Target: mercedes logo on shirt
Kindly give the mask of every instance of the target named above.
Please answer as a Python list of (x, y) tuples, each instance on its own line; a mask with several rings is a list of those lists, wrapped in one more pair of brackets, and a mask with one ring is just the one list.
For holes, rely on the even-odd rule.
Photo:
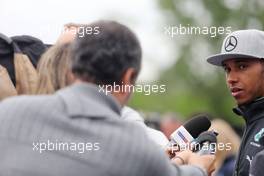
[(233, 36), (229, 36), (226, 40), (225, 45), (225, 49), (228, 53), (229, 52), (235, 49), (237, 45), (237, 39)]

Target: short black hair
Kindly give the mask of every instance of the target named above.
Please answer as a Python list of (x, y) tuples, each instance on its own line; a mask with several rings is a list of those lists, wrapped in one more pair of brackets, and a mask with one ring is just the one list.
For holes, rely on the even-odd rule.
[(82, 36), (78, 35), (73, 43), (72, 58), (72, 72), (79, 78), (85, 81), (92, 82), (99, 85), (102, 84), (106, 85), (121, 84), (121, 80), (123, 75), (128, 68), (133, 68), (136, 70), (136, 74), (138, 74), (140, 70), (142, 53), (140, 44), (135, 34), (127, 27), (117, 22), (111, 21), (98, 21), (86, 26), (93, 29), (97, 28), (98, 32), (91, 34), (86, 33)]

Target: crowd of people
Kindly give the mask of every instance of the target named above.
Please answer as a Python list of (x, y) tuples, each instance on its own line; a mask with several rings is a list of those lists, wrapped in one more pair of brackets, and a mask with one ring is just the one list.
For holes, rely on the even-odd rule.
[[(12, 55), (12, 62), (0, 63), (0, 175), (17, 175), (21, 176), (40, 175), (90, 175), (94, 176), (111, 175), (151, 176), (160, 175), (204, 176), (208, 175), (221, 176), (228, 176), (233, 174), (237, 176), (260, 175), (262, 169), (259, 161), (263, 160), (263, 146), (259, 143), (264, 133), (263, 126), (264, 66), (263, 62), (264, 54), (260, 47), (264, 42), (264, 32), (255, 30), (242, 30), (231, 33), (224, 39), (221, 53), (208, 58), (208, 63), (225, 68), (227, 84), (238, 105), (234, 112), (245, 117), (246, 127), (241, 146), (239, 137), (227, 122), (219, 119), (213, 120), (210, 130), (216, 130), (218, 143), (229, 144), (230, 150), (220, 150), (216, 148), (216, 154), (200, 154), (191, 150), (176, 151), (172, 157), (168, 155), (170, 135), (184, 123), (167, 113), (161, 122), (155, 124), (144, 120), (141, 114), (127, 105), (132, 92), (128, 90), (122, 90), (111, 92), (101, 92), (100, 85), (135, 85), (141, 66), (142, 49), (138, 39), (131, 29), (115, 21), (97, 21), (90, 24), (67, 24), (64, 31), (55, 44), (51, 46), (35, 42), (43, 47), (29, 46), (29, 51), (18, 42), (17, 38), (9, 38), (1, 34), (0, 38), (0, 54), (5, 53), (1, 48), (9, 46), (7, 54)], [(77, 33), (80, 28), (96, 29), (96, 33)], [(32, 49), (38, 51), (30, 54)]]

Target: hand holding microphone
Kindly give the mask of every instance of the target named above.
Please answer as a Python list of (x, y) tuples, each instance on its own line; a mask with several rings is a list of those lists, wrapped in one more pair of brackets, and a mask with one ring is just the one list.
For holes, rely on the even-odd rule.
[(200, 115), (193, 118), (188, 121), (171, 134), (170, 139), (170, 141), (167, 146), (167, 151), (166, 151), (170, 158), (173, 158), (175, 155), (175, 153), (181, 151), (184, 147), (184, 149), (189, 148), (190, 143), (196, 138), (200, 135), (199, 134), (203, 132), (208, 130), (211, 125), (211, 123), (209, 119), (205, 116)]
[(217, 138), (216, 138), (218, 134), (216, 131), (208, 131), (201, 133), (192, 143), (192, 147), (193, 147), (192, 151), (197, 153), (201, 155), (214, 154), (215, 154), (216, 150)]
[(204, 170), (204, 172), (208, 173), (210, 176), (215, 169), (215, 155), (201, 155), (197, 153), (195, 153), (190, 150), (186, 150), (176, 154), (178, 155), (171, 160), (171, 161), (173, 164), (180, 165), (193, 165), (198, 167)]
[(171, 160), (174, 164), (179, 165), (185, 165), (185, 164), (189, 165), (193, 165), (197, 166), (201, 168), (210, 175), (214, 172), (215, 168), (215, 153), (217, 140), (216, 137), (218, 133), (214, 131), (207, 131), (202, 133), (194, 140), (191, 143), (192, 150), (188, 149), (177, 153), (177, 155)]
[[(170, 141), (168, 145), (171, 149), (166, 152), (170, 154), (171, 161), (175, 164), (178, 165), (186, 164), (191, 165), (195, 165), (205, 170), (210, 175), (215, 169), (214, 160), (215, 162), (215, 157), (214, 153), (215, 151), (215, 147), (216, 139), (217, 133), (213, 131), (206, 131), (210, 128), (211, 124), (210, 120), (205, 116), (197, 116), (186, 122), (183, 126), (179, 127), (176, 131), (172, 133), (170, 137)], [(200, 146), (199, 148), (196, 146)], [(175, 149), (176, 146), (176, 151)]]

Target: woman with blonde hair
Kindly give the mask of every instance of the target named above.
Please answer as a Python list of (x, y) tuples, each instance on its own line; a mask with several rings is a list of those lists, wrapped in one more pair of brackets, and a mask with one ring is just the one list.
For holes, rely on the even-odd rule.
[(37, 67), (38, 72), (39, 76), (36, 90), (36, 94), (50, 94), (56, 91), (69, 85), (73, 82), (73, 74), (71, 74), (70, 51), (71, 44), (74, 39), (76, 35), (76, 31), (77, 31), (79, 27), (84, 26), (83, 24), (71, 23), (64, 25), (64, 29), (62, 33), (57, 40), (57, 42), (43, 54), (41, 58)]
[(36, 94), (49, 94), (53, 93), (57, 90), (63, 88), (72, 83), (73, 79), (73, 77), (70, 70), (70, 44), (66, 43), (67, 44), (58, 44), (53, 46), (46, 51), (42, 56), (39, 62), (37, 67), (38, 75), (38, 80), (36, 88)]
[(218, 176), (232, 176), (235, 168), (235, 159), (237, 155), (239, 149), (240, 143), (240, 138), (228, 123), (223, 120), (219, 119), (213, 119), (211, 125), (210, 130), (216, 130), (219, 134), (217, 137), (217, 141), (216, 160), (215, 164), (216, 166), (216, 170), (213, 175)]

